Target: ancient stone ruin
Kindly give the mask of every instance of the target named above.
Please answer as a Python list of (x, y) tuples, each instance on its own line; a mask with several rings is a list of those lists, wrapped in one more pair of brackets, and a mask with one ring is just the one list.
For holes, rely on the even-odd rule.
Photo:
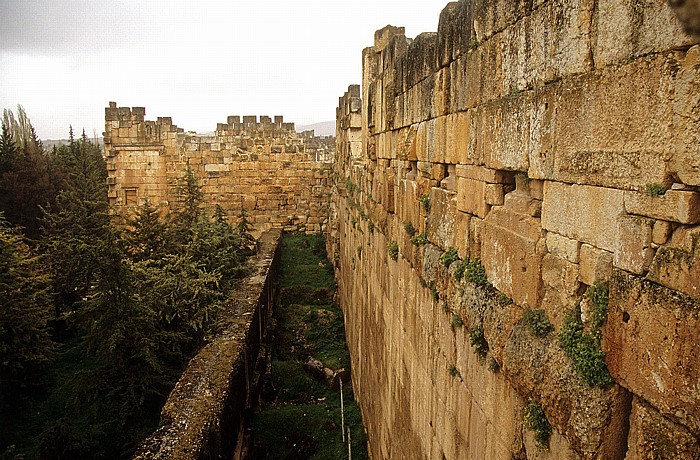
[(259, 223), (272, 227), (304, 224), (307, 232), (322, 228), (327, 233), (329, 258), (334, 263), (352, 361), (352, 383), (362, 409), (372, 458), (491, 459), (700, 459), (700, 82), (700, 37), (687, 35), (668, 2), (468, 0), (446, 4), (436, 32), (407, 38), (402, 28), (389, 26), (376, 32), (373, 46), (364, 49), (362, 85), (352, 85), (339, 100), (334, 163), (317, 162), (301, 139), (275, 122), (251, 129), (233, 119), (218, 128), (214, 137), (193, 137), (164, 120), (144, 123), (141, 110), (109, 108), (107, 114), (111, 196), (115, 204), (130, 205), (129, 188), (138, 186), (137, 196), (167, 202), (167, 186), (187, 162), (198, 168), (209, 197), (249, 209)]
[(319, 232), (327, 213), (327, 204), (330, 191), (329, 176), (334, 147), (332, 137), (315, 137), (313, 131), (296, 132), (293, 123), (285, 123), (282, 116), (271, 118), (267, 116), (229, 116), (226, 124), (219, 122), (213, 135), (198, 135), (173, 125), (171, 117), (158, 117), (155, 122), (145, 119), (145, 107), (117, 107), (113, 101), (105, 111), (105, 149), (107, 160), (110, 205), (118, 212), (127, 212), (146, 201), (167, 211), (178, 202), (178, 185), (189, 167), (203, 187), (206, 203), (211, 207), (218, 203), (232, 217), (244, 210), (252, 216), (252, 222), (258, 232), (279, 228)]

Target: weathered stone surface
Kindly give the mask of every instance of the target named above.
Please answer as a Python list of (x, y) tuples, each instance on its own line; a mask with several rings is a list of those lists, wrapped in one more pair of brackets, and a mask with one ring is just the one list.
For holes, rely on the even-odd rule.
[(495, 207), (484, 221), (483, 228), (481, 251), (481, 258), (490, 282), (500, 291), (509, 297), (517, 304), (534, 308), (539, 305), (541, 280), (540, 271), (540, 262), (543, 255), (542, 247), (538, 243), (540, 239), (540, 233), (539, 220), (523, 214), (513, 212), (502, 207)]
[(653, 218), (685, 224), (696, 224), (700, 223), (700, 192), (696, 192), (676, 190), (667, 190), (662, 196), (651, 196), (647, 194), (635, 192), (625, 192), (624, 202), (627, 213), (632, 214), (640, 215)]
[(700, 343), (696, 340), (700, 335), (700, 304), (698, 300), (616, 269), (610, 282), (610, 312), (603, 330), (603, 347), (610, 372), (619, 383), (654, 406), (665, 416), (675, 420), (687, 427), (696, 436), (700, 436), (700, 390), (698, 386)]
[(570, 262), (575, 263), (579, 263), (579, 252), (581, 244), (578, 240), (568, 238), (553, 232), (548, 232), (546, 238), (547, 250), (551, 253)]
[(481, 181), (458, 176), (456, 181), (457, 187), (457, 210), (475, 215), (483, 219), (489, 211), (490, 207), (485, 198), (486, 190), (486, 183)]
[(669, 244), (658, 248), (649, 270), (648, 278), (663, 285), (694, 297), (700, 299), (700, 227), (693, 227), (687, 228), (681, 227), (675, 231)]
[(579, 277), (582, 282), (590, 286), (594, 284), (598, 281), (608, 281), (612, 273), (613, 263), (613, 253), (603, 250), (587, 244), (582, 244), (580, 251), (580, 266)]
[(615, 267), (620, 268), (636, 274), (642, 274), (646, 272), (654, 256), (654, 251), (651, 246), (652, 242), (652, 228), (654, 221), (650, 219), (636, 216), (620, 216), (618, 230), (617, 234), (618, 236), (613, 262)]
[(623, 211), (623, 192), (619, 190), (581, 185), (572, 185), (547, 181), (544, 187), (544, 198), (542, 208), (542, 228), (612, 252), (616, 249), (619, 217)]
[(682, 182), (689, 185), (700, 186), (700, 129), (700, 112), (697, 108), (700, 104), (700, 45), (696, 45), (689, 49), (685, 57), (675, 64), (680, 67), (677, 77), (674, 95), (673, 116), (673, 122), (676, 132), (675, 154), (670, 165)]
[(697, 437), (688, 432), (684, 427), (673, 422), (662, 416), (652, 407), (641, 398), (635, 397), (633, 401), (632, 410), (630, 418), (630, 430), (626, 460), (638, 460), (660, 458), (672, 460), (700, 459), (700, 444)]

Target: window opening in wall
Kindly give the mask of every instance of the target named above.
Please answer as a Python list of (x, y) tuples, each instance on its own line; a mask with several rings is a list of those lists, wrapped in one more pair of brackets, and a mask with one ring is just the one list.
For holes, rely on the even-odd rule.
[(124, 192), (124, 204), (127, 206), (135, 206), (138, 204), (137, 199), (137, 190), (135, 189), (125, 189)]

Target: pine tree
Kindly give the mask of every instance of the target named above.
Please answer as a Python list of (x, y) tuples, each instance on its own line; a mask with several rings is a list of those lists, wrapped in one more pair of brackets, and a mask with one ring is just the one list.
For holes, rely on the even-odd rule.
[(53, 346), (47, 325), (52, 307), (49, 291), (50, 281), (39, 259), (23, 241), (21, 236), (12, 229), (0, 212), (0, 407), (12, 402), (14, 398), (24, 390), (41, 382), (40, 377), (51, 359)]
[(70, 310), (73, 304), (85, 296), (92, 283), (100, 261), (98, 250), (100, 242), (105, 241), (108, 237), (110, 221), (106, 182), (106, 168), (98, 148), (89, 142), (75, 143), (75, 150), (59, 148), (60, 155), (70, 173), (64, 190), (59, 193), (53, 205), (44, 210), (43, 220), (44, 234), (44, 246), (55, 272), (55, 291), (58, 296), (58, 311)]

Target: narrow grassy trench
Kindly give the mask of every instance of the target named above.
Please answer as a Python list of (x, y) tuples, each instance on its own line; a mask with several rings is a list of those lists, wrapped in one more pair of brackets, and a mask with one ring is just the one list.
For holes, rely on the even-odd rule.
[[(353, 460), (368, 459), (366, 439), (358, 406), (355, 402), (350, 382), (350, 361), (345, 339), (342, 311), (332, 302), (335, 286), (331, 265), (327, 262), (323, 238), (319, 235), (287, 234), (282, 237), (280, 260), (280, 296), (271, 321), (268, 368), (262, 380), (262, 408), (253, 420), (250, 459), (322, 459), (335, 460), (348, 458), (348, 428), (351, 441), (351, 454)], [(342, 426), (340, 383), (341, 379), (344, 407), (345, 431)], [(316, 367), (308, 366), (309, 358), (313, 358)]]

